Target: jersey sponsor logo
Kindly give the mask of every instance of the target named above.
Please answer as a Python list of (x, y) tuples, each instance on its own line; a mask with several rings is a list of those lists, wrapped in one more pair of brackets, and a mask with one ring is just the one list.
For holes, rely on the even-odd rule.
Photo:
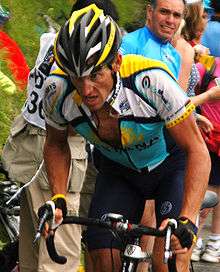
[(117, 79), (117, 83), (115, 88), (110, 95), (110, 97), (108, 97), (107, 102), (111, 105), (113, 104), (116, 99), (118, 95), (120, 90), (121, 90), (122, 84), (121, 79), (120, 81), (119, 76), (118, 74), (116, 75)]
[(182, 111), (185, 107), (185, 105), (183, 105), (183, 106), (179, 108), (176, 112), (168, 116), (167, 115), (166, 121), (169, 122), (171, 120), (175, 118), (175, 116), (177, 116), (180, 111)]
[(145, 76), (142, 81), (142, 86), (145, 90), (146, 89), (150, 88), (151, 85), (150, 78), (149, 76)]
[(168, 111), (169, 111), (173, 108), (172, 107), (169, 101), (165, 98), (164, 93), (165, 92), (161, 89), (156, 88), (151, 82), (150, 78), (149, 76), (145, 76), (144, 78), (143, 76), (142, 82), (142, 86), (146, 91), (146, 89), (150, 89), (150, 91), (154, 93), (161, 98), (162, 101)]
[(136, 246), (132, 245), (128, 245), (126, 248), (126, 252), (128, 256), (132, 256), (135, 252), (136, 248)]
[(108, 145), (106, 145), (102, 142), (96, 138), (96, 140), (94, 139), (89, 139), (91, 142), (92, 143), (99, 146), (109, 152), (113, 152), (120, 153), (127, 151), (127, 152), (132, 151), (136, 151), (140, 152), (145, 150), (151, 147), (159, 141), (160, 139), (159, 137), (155, 137), (149, 140), (149, 141), (136, 144), (135, 144), (131, 146), (116, 147)]
[(165, 98), (164, 94), (164, 90), (160, 89), (158, 89), (154, 86), (151, 85), (149, 88), (151, 91), (161, 98), (161, 100), (168, 111), (171, 111), (172, 109), (171, 103)]
[(53, 110), (56, 103), (56, 98), (57, 98), (59, 97), (53, 95), (56, 93), (56, 84), (55, 82), (51, 82), (45, 89), (45, 100), (47, 103), (47, 105), (50, 105), (51, 110)]
[(119, 105), (119, 108), (121, 112), (122, 113), (123, 113), (129, 110), (130, 108), (130, 106), (128, 100), (126, 100), (122, 101)]
[(170, 201), (166, 201), (162, 203), (160, 210), (161, 215), (167, 215), (172, 210), (172, 206), (173, 207), (171, 202)]

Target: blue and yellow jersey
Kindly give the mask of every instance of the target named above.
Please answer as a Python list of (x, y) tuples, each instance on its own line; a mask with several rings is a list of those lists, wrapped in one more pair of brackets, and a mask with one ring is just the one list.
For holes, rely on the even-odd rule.
[(116, 86), (109, 97), (107, 102), (119, 113), (118, 123), (120, 138), (120, 144), (118, 148), (110, 144), (99, 137), (97, 130), (92, 119), (92, 114), (86, 105), (84, 105), (79, 95), (63, 72), (56, 71), (48, 78), (44, 101), (44, 109), (46, 117), (46, 122), (50, 125), (58, 129), (65, 129), (69, 122), (77, 132), (83, 136), (106, 156), (111, 159), (130, 168), (137, 169), (147, 168), (150, 170), (160, 164), (168, 155), (163, 134), (163, 126), (168, 128), (176, 125), (189, 116), (194, 108), (189, 99), (179, 86), (165, 64), (155, 60), (148, 59), (142, 56), (134, 55), (125, 55), (123, 59), (120, 71), (117, 75), (117, 81)]

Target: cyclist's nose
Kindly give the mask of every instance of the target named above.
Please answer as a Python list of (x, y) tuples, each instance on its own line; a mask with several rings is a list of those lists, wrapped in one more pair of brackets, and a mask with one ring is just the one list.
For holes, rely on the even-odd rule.
[(92, 81), (88, 78), (83, 78), (81, 84), (81, 91), (83, 96), (87, 96), (87, 95), (91, 94), (92, 91), (94, 86), (92, 85), (94, 85)]

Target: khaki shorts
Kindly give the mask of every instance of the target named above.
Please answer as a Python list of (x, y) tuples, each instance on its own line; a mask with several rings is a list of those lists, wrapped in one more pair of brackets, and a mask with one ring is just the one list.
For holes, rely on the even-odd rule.
[(80, 204), (79, 215), (83, 217), (87, 217), (91, 201), (93, 195), (95, 190), (95, 186), (96, 180), (97, 171), (93, 165), (93, 164), (89, 162), (88, 165), (86, 173), (85, 181), (84, 181), (82, 189), (80, 195)]
[[(60, 254), (67, 256), (68, 262), (61, 267), (57, 264), (51, 261), (46, 251), (45, 242), (43, 239), (34, 248), (32, 243), (37, 225), (37, 214), (38, 208), (50, 199), (51, 195), (44, 166), (43, 167), (31, 185), (27, 187), (21, 198), (20, 224), (19, 253), (20, 272), (52, 272), (57, 271), (76, 272), (79, 264), (81, 233), (81, 228), (76, 225), (69, 225), (61, 226), (56, 235), (56, 243), (59, 250)], [(10, 178), (15, 181), (22, 183), (28, 183), (35, 174), (43, 159), (43, 149), (45, 138), (45, 130), (29, 125), (20, 114), (16, 119), (12, 127), (11, 132), (4, 147), (2, 155), (2, 160), (5, 168), (9, 173)], [(87, 154), (85, 150), (85, 142), (83, 138), (79, 136), (72, 136), (68, 138), (70, 146), (72, 159), (72, 171), (70, 176), (69, 187), (67, 197), (68, 213), (73, 214), (77, 214), (79, 209), (79, 195), (85, 176), (87, 165)]]
[[(23, 184), (30, 181), (37, 171), (43, 159), (43, 150), (45, 138), (45, 131), (27, 123), (23, 117), (19, 115), (14, 122), (9, 136), (3, 149), (2, 156), (2, 161), (5, 168), (9, 173), (9, 177), (13, 180)], [(70, 147), (72, 160), (72, 168), (73, 170), (70, 177), (69, 186), (69, 192), (80, 192), (81, 190), (84, 179), (87, 166), (87, 154), (85, 148), (85, 140), (80, 136), (72, 136), (68, 138)], [(38, 179), (42, 189), (47, 190), (49, 189), (45, 168), (44, 165)]]

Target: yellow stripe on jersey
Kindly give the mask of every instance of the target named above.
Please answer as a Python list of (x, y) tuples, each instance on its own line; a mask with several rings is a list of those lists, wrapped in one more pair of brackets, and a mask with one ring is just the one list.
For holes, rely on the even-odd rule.
[(184, 120), (195, 110), (195, 106), (194, 104), (190, 102), (190, 103), (186, 105), (186, 111), (182, 114), (184, 115), (182, 115), (176, 119), (171, 121), (166, 124), (166, 128), (170, 128), (175, 126), (180, 123)]
[(120, 68), (120, 74), (123, 78), (125, 77), (129, 77), (130, 75), (140, 71), (148, 69), (157, 68), (164, 70), (175, 80), (177, 80), (175, 78), (167, 66), (167, 65), (160, 61), (147, 58), (143, 56), (130, 54), (122, 57), (122, 64)]

